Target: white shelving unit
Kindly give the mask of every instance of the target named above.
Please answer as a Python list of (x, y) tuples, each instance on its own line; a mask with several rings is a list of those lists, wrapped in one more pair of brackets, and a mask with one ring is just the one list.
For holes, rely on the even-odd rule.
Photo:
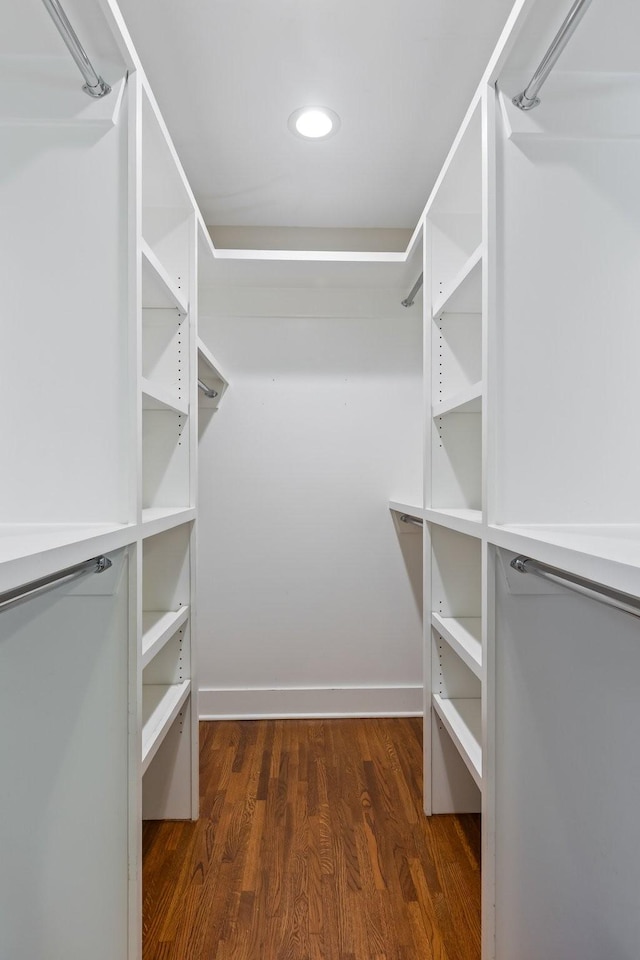
[(483, 657), (482, 535), (484, 527), (483, 456), (485, 369), (484, 275), (487, 267), (487, 238), (483, 212), (484, 191), (482, 121), (485, 104), (478, 94), (469, 110), (425, 210), (426, 249), (424, 314), (428, 412), (426, 422), (427, 444), (424, 497), (425, 541), (425, 783), (425, 808), (428, 813), (479, 811), (482, 806), (483, 695)]
[(13, 467), (1, 474), (0, 591), (12, 590), (102, 554), (113, 562), (106, 572), (60, 583), (43, 594), (3, 610), (0, 661), (3, 776), (12, 789), (4, 795), (0, 841), (4, 870), (16, 880), (0, 894), (0, 955), (17, 960), (48, 960), (52, 952), (70, 958), (137, 960), (141, 954), (141, 817), (195, 818), (198, 814), (198, 753), (194, 629), (198, 354), (212, 358), (204, 343), (197, 346), (197, 228), (202, 220), (115, 4), (87, 0), (83, 33), (113, 91), (104, 100), (91, 100), (81, 91), (81, 80), (41, 5), (42, 25), (31, 20), (35, 12), (15, 8), (10, 49), (1, 49), (0, 87), (8, 92), (0, 108), (0, 200), (6, 237), (2, 250), (4, 304), (14, 318), (11, 347), (0, 362), (2, 384), (20, 407), (20, 416), (7, 417), (4, 436)]
[[(482, 809), (483, 839), (483, 960), (550, 956), (562, 952), (595, 960), (608, 949), (633, 955), (640, 931), (627, 891), (637, 889), (640, 875), (627, 839), (635, 824), (628, 753), (640, 735), (640, 719), (629, 691), (629, 674), (640, 670), (636, 619), (572, 592), (566, 580), (546, 581), (514, 571), (509, 563), (518, 553), (626, 595), (640, 596), (640, 530), (637, 493), (640, 467), (634, 436), (638, 379), (633, 370), (638, 338), (636, 277), (640, 238), (637, 119), (639, 57), (630, 37), (640, 28), (640, 16), (621, 3), (590, 10), (544, 88), (541, 106), (527, 114), (515, 109), (511, 98), (526, 86), (564, 14), (546, 0), (521, 0), (515, 7), (423, 215), (430, 260), (425, 272), (426, 369), (430, 371), (425, 480), (425, 619), (431, 656), (425, 680), (428, 703), (425, 807), (428, 811)], [(601, 933), (618, 917), (616, 947), (602, 947)], [(589, 707), (600, 701), (604, 686), (613, 693), (603, 714)], [(603, 333), (602, 317), (616, 316), (615, 337)]]
[[(430, 812), (483, 810), (483, 960), (531, 960), (563, 954), (587, 960), (636, 955), (638, 942), (635, 753), (640, 731), (636, 689), (640, 658), (636, 621), (622, 612), (511, 569), (516, 552), (632, 596), (640, 596), (640, 460), (637, 446), (640, 222), (639, 147), (640, 8), (620, 0), (592, 6), (535, 111), (524, 115), (512, 105), (559, 25), (558, 5), (547, 0), (519, 0), (425, 208), (412, 248), (404, 255), (335, 256), (335, 273), (373, 274), (410, 268), (412, 282), (418, 255), (424, 266), (426, 452), (423, 493), (410, 489), (389, 503), (399, 531), (424, 537), (426, 809)], [(238, 266), (216, 255), (115, 4), (87, 0), (87, 16), (113, 92), (104, 102), (86, 99), (56, 35), (36, 43), (30, 13), (16, 4), (9, 50), (0, 37), (0, 105), (3, 310), (12, 318), (10, 346), (0, 360), (3, 386), (19, 415), (5, 417), (4, 444), (11, 467), (0, 475), (0, 589), (8, 590), (104, 553), (113, 567), (5, 610), (0, 655), (0, 730), (6, 799), (0, 828), (6, 884), (0, 904), (0, 955), (16, 960), (49, 960), (50, 955), (135, 960), (140, 956), (141, 817), (195, 818), (198, 806), (197, 678), (194, 652), (198, 434), (212, 422), (228, 384), (216, 359), (198, 336), (198, 299), (202, 275)], [(292, 273), (313, 268), (292, 252), (281, 257)], [(279, 265), (252, 252), (261, 279)], [(423, 521), (423, 528), (398, 522), (401, 512)], [(218, 396), (198, 395), (198, 378)]]

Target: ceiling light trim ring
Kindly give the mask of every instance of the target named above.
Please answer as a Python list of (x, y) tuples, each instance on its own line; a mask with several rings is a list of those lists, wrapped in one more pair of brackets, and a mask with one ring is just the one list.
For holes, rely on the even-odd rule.
[[(341, 124), (340, 118), (336, 112), (325, 106), (315, 105), (306, 105), (295, 110), (290, 116), (288, 120), (288, 127), (291, 133), (298, 138), (307, 141), (323, 141), (331, 138), (339, 131)], [(298, 124), (308, 114), (318, 114), (322, 116), (317, 119), (326, 118), (331, 122), (331, 127), (325, 132), (318, 134), (309, 134), (302, 132)]]

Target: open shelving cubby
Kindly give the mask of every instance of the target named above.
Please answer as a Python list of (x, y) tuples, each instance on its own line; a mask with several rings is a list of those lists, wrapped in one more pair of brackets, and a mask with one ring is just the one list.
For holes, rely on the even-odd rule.
[(431, 703), (434, 713), (431, 729), (431, 804), (433, 813), (475, 811), (480, 810), (482, 779), (482, 712), (481, 540), (431, 523), (429, 527), (431, 554), (430, 602), (431, 612), (429, 627), (431, 654)]
[(156, 272), (186, 305), (189, 301), (191, 229), (194, 215), (193, 203), (174, 152), (153, 102), (143, 85), (142, 94), (142, 169), (141, 230), (145, 260), (156, 267)]
[(142, 819), (188, 819), (197, 816), (197, 711), (194, 705), (196, 693), (192, 659), (195, 547), (194, 543), (196, 427), (194, 418), (197, 297), (195, 286), (196, 214), (190, 191), (156, 104), (143, 77), (139, 94), (141, 141), (139, 215), (137, 240), (140, 262), (139, 323), (139, 368), (141, 453), (142, 595), (140, 622), (141, 739)]
[(142, 518), (145, 523), (151, 516), (150, 510), (178, 510), (193, 506), (193, 459), (194, 431), (190, 419), (193, 385), (191, 381), (194, 349), (194, 320), (190, 306), (190, 293), (195, 241), (193, 234), (194, 209), (178, 162), (152, 98), (143, 83), (141, 93), (141, 182), (139, 243), (141, 260), (141, 376), (140, 384), (142, 412)]
[(432, 301), (435, 305), (449, 297), (462, 285), (467, 275), (472, 272), (476, 261), (480, 259), (482, 239), (482, 172), (481, 103), (478, 99), (454, 145), (433, 193), (433, 200), (426, 211), (431, 237), (431, 267)]
[(196, 781), (192, 775), (191, 708), (191, 624), (193, 547), (191, 524), (182, 524), (167, 531), (145, 539), (142, 548), (142, 661), (143, 727), (142, 731), (143, 815), (144, 819), (190, 818)]
[(431, 332), (430, 353), (431, 385), (431, 480), (428, 503), (432, 509), (482, 511), (482, 414), (484, 389), (483, 368), (482, 278), (483, 270), (482, 177), (481, 104), (479, 98), (465, 121), (435, 189), (426, 213), (426, 226), (430, 239), (430, 280), (426, 322)]

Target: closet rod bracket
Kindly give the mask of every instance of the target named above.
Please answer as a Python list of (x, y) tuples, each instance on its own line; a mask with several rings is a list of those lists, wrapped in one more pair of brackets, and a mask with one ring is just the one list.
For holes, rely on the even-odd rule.
[(568, 14), (529, 83), (521, 93), (512, 98), (512, 103), (521, 110), (528, 111), (538, 106), (541, 102), (538, 94), (588, 8), (592, 0), (575, 0)]
[(95, 70), (86, 52), (61, 5), (59, 0), (43, 0), (44, 5), (82, 75), (85, 81), (82, 89), (86, 94), (95, 99), (101, 98), (111, 93), (111, 87)]

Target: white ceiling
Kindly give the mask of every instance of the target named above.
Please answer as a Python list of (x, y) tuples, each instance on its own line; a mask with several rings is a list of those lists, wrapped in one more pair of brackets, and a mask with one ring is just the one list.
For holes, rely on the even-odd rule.
[[(368, 228), (415, 226), (437, 174), (511, 8), (512, 0), (201, 0), (120, 0), (121, 9), (207, 223), (221, 225)], [(288, 115), (304, 104), (326, 105), (341, 115), (340, 133), (323, 143), (297, 140), (287, 129)]]

